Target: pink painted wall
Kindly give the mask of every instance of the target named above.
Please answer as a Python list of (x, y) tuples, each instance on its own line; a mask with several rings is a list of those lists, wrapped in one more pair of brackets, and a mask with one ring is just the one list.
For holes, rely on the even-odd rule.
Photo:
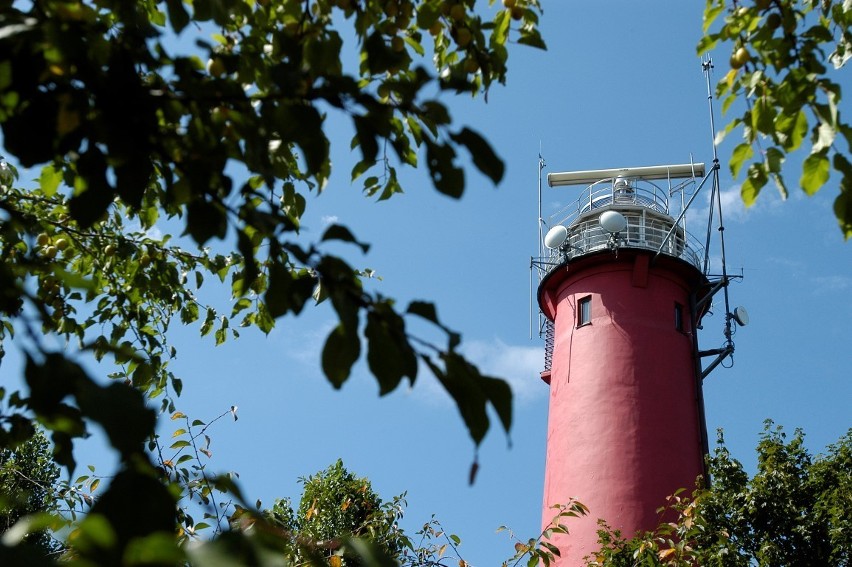
[[(700, 274), (688, 265), (666, 257), (649, 266), (649, 255), (642, 251), (621, 250), (617, 258), (609, 252), (574, 260), (544, 281), (538, 295), (544, 312), (555, 321), (555, 343), (551, 375), (543, 517), (546, 526), (554, 516), (551, 506), (575, 498), (591, 509), (588, 518), (568, 520), (569, 535), (554, 539), (562, 554), (559, 567), (582, 566), (582, 558), (597, 549), (597, 518), (602, 518), (626, 535), (656, 527), (661, 519), (656, 511), (677, 488), (694, 489), (696, 478), (703, 472), (702, 425), (698, 408), (689, 311), (690, 287), (700, 283)], [(585, 296), (592, 296), (591, 324), (577, 328), (576, 302)], [(675, 302), (683, 306), (684, 332), (675, 329)]]

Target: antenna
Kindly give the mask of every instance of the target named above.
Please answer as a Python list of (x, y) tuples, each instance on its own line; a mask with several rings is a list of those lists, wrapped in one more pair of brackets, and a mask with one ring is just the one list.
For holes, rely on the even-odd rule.
[(540, 258), (543, 254), (542, 242), (544, 234), (543, 233), (543, 229), (544, 221), (542, 215), (542, 170), (546, 167), (546, 163), (542, 155), (541, 140), (538, 157), (538, 244), (538, 255)]
[[(710, 209), (707, 232), (707, 242), (705, 248), (704, 271), (707, 275), (709, 267), (709, 249), (714, 210), (718, 215), (718, 226), (721, 262), (721, 275), (719, 281), (712, 286), (705, 296), (695, 303), (696, 315), (703, 310), (707, 303), (717, 291), (722, 290), (724, 299), (725, 317), (725, 325), (724, 332), (725, 342), (722, 348), (701, 351), (697, 350), (697, 338), (695, 346), (698, 357), (698, 370), (701, 379), (705, 378), (712, 370), (726, 359), (733, 356), (734, 346), (732, 337), (734, 333), (734, 322), (744, 327), (748, 322), (748, 315), (746, 310), (740, 306), (732, 313), (730, 306), (728, 287), (731, 279), (728, 275), (727, 268), (724, 232), (725, 230), (722, 213), (719, 173), (720, 166), (715, 139), (715, 126), (712, 90), (710, 76), (713, 68), (712, 59), (706, 55), (702, 60), (702, 67), (705, 77), (707, 88), (713, 158)], [(701, 369), (700, 358), (712, 355), (716, 357), (706, 368)]]
[[(542, 214), (542, 170), (546, 167), (546, 163), (542, 155), (542, 145), (540, 140), (538, 158), (538, 219), (537, 223), (538, 227), (538, 257), (539, 261), (544, 255), (544, 247), (546, 238), (543, 232), (543, 227), (545, 223)], [(533, 271), (535, 268), (536, 259), (530, 258), (530, 292), (529, 307), (530, 311), (529, 316), (529, 339), (533, 338), (532, 328), (533, 318)], [(539, 331), (541, 327), (541, 314), (539, 311)]]

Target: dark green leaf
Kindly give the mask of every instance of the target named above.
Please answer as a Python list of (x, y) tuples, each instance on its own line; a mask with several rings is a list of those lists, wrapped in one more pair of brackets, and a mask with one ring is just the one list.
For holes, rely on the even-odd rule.
[(454, 164), (456, 153), (450, 145), (437, 143), (426, 138), (427, 158), (427, 164), (434, 186), (442, 193), (457, 199), (461, 197), (465, 188), (464, 171)]
[(340, 388), (350, 375), (352, 367), (360, 355), (360, 339), (355, 329), (340, 324), (328, 335), (322, 354), (322, 367), (326, 376), (335, 388)]
[(496, 184), (500, 182), (504, 174), (505, 168), (502, 160), (499, 158), (485, 139), (475, 132), (465, 127), (457, 134), (450, 135), (453, 140), (467, 147), (476, 166), (482, 173), (486, 175)]
[(416, 355), (409, 343), (405, 331), (404, 322), (400, 316), (387, 306), (383, 305), (381, 309), (375, 309), (368, 313), (365, 331), (365, 336), (368, 342), (368, 351), (367, 360), (371, 371), (377, 379), (380, 386), (380, 395), (384, 395), (394, 390), (399, 384), (403, 377), (408, 377), (410, 384), (414, 383), (417, 371), (417, 362)]
[(212, 238), (224, 238), (227, 231), (228, 225), (227, 217), (220, 205), (209, 203), (202, 199), (196, 199), (187, 206), (187, 222), (185, 234), (189, 234), (198, 245), (202, 245)]
[(334, 240), (338, 240), (355, 244), (366, 254), (370, 248), (369, 244), (363, 243), (358, 241), (347, 227), (337, 224), (331, 224), (324, 233), (321, 240), (323, 241)]

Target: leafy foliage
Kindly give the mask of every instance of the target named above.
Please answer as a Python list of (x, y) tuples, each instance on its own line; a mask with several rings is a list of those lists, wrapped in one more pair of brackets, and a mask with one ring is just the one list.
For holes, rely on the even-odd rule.
[(852, 237), (852, 127), (840, 114), (841, 86), (829, 71), (828, 64), (839, 73), (852, 55), (852, 4), (843, 0), (750, 0), (746, 2), (719, 0), (708, 0), (704, 12), (704, 35), (696, 49), (701, 56), (721, 42), (731, 46), (730, 70), (717, 84), (716, 93), (722, 100), (723, 112), (735, 107), (734, 102), (744, 100), (746, 104), (717, 137), (717, 142), (736, 128), (742, 130), (743, 142), (736, 146), (730, 160), (731, 171), (736, 176), (748, 164), (741, 195), (747, 205), (752, 205), (762, 189), (771, 179), (783, 197), (788, 195), (787, 183), (782, 172), (782, 164), (790, 154), (801, 150), (806, 139), (811, 144), (803, 163), (799, 185), (810, 196), (827, 184), (833, 169), (839, 176), (839, 193), (834, 202), (834, 211), (844, 238)]
[(353, 537), (369, 541), (379, 555), (397, 558), (403, 545), (404, 535), (397, 524), (402, 515), (404, 502), (400, 496), (387, 504), (374, 492), (368, 479), (357, 477), (343, 466), (342, 460), (338, 461), (326, 469), (301, 480), (304, 489), (297, 511), (293, 511), (287, 500), (278, 500), (267, 515), (285, 530), (295, 534), (297, 563), (300, 555), (315, 559), (322, 558), (329, 561), (336, 557), (340, 565), (354, 567), (365, 564), (346, 547)]
[[(39, 0), (35, 2), (4, 2), (0, 26), (0, 122), (6, 154), (35, 175), (34, 185), (20, 186), (15, 165), (0, 161), (0, 341), (17, 345), (26, 353), (25, 392), (9, 396), (9, 410), (0, 417), (3, 448), (26, 438), (33, 419), (49, 430), (57, 463), (74, 471), (73, 444), (100, 425), (120, 457), (120, 467), (107, 487), (92, 498), (101, 478), (83, 474), (67, 491), (72, 515), (85, 511), (69, 536), (72, 559), (99, 563), (203, 561), (214, 556), (263, 565), (286, 544), (274, 530), (227, 531), (226, 509), (250, 510), (232, 475), (211, 474), (203, 460), (211, 455), (207, 423), (187, 417), (176, 407), (184, 383), (169, 367), (177, 352), (167, 333), (174, 323), (193, 324), (218, 346), (250, 326), (268, 334), (280, 317), (300, 314), (306, 306), (324, 302), (338, 318), (322, 352), (321, 366), (336, 389), (346, 383), (354, 363), (364, 355), (383, 395), (416, 378), (420, 361), (433, 370), (451, 394), (476, 445), (485, 437), (492, 407), (506, 431), (511, 426), (511, 394), (504, 382), (483, 375), (458, 353), (460, 336), (441, 322), (434, 306), (421, 300), (399, 308), (392, 299), (366, 290), (359, 270), (326, 250), (330, 242), (343, 242), (364, 253), (369, 248), (345, 227), (332, 225), (317, 242), (299, 233), (309, 193), (327, 190), (331, 171), (327, 116), (337, 113), (353, 127), (352, 149), (361, 153), (350, 180), (360, 181), (366, 196), (384, 200), (402, 191), (396, 169), (423, 165), (438, 192), (458, 198), (466, 187), (459, 151), (470, 153), (473, 165), (496, 184), (503, 178), (504, 165), (481, 135), (452, 121), (443, 93), (482, 94), (506, 80), (509, 42), (544, 48), (538, 29), (539, 0), (520, 0), (487, 16), (486, 2), (471, 0)], [(409, 333), (412, 318), (434, 325), (447, 341), (436, 345)], [(205, 282), (229, 284), (231, 295), (226, 306), (201, 299)], [(179, 425), (168, 443), (155, 430), (158, 416), (150, 402)], [(92, 360), (112, 364), (108, 382), (89, 374)], [(182, 546), (203, 534), (210, 527), (217, 539), (205, 545)], [(12, 559), (16, 550), (0, 545), (0, 559)]]
[(815, 458), (804, 448), (804, 434), (798, 429), (788, 441), (782, 429), (768, 421), (757, 448), (758, 456), (757, 473), (749, 479), (738, 462), (731, 458), (720, 437), (720, 445), (710, 462), (714, 485), (702, 505), (703, 513), (709, 525), (717, 531), (730, 534), (726, 546), (717, 553), (721, 558), (740, 557), (740, 563), (719, 561), (720, 565), (757, 563), (761, 565), (849, 565), (852, 560), (852, 521), (848, 512), (852, 503), (852, 429), (825, 453)]
[[(503, 567), (515, 567), (525, 561), (527, 567), (534, 567), (541, 565), (548, 567), (552, 564), (558, 564), (561, 553), (558, 547), (549, 541), (554, 534), (569, 534), (570, 519), (584, 516), (588, 514), (588, 508), (577, 501), (572, 501), (566, 504), (552, 506), (554, 513), (553, 518), (537, 538), (531, 538), (526, 541), (521, 541), (509, 530), (510, 536), (515, 540), (515, 555), (508, 560), (503, 562)], [(501, 526), (498, 531), (508, 530), (505, 526)]]
[[(31, 438), (13, 449), (0, 449), (0, 533), (6, 532), (22, 518), (26, 516), (57, 511), (59, 505), (57, 500), (59, 469), (52, 457), (49, 442), (42, 433), (37, 431)], [(25, 543), (38, 549), (41, 554), (46, 555), (56, 554), (62, 550), (62, 545), (46, 530), (28, 534), (24, 539)]]

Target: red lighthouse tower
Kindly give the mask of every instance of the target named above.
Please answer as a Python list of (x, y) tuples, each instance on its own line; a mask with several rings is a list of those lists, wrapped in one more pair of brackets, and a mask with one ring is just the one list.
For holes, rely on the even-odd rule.
[[(679, 196), (681, 212), (687, 209), (686, 198), (694, 196), (706, 180), (704, 163), (548, 174), (549, 186), (585, 185), (578, 200), (549, 218), (550, 228), (542, 242), (547, 251), (538, 265), (541, 276), (537, 294), (547, 343), (546, 362), (542, 378), (550, 385), (543, 523), (549, 525), (555, 513), (552, 507), (576, 498), (590, 509), (589, 516), (568, 522), (569, 534), (553, 541), (561, 550), (561, 567), (581, 566), (583, 557), (596, 550), (599, 517), (630, 538), (637, 530), (653, 530), (661, 520), (657, 510), (679, 488), (691, 489), (703, 471), (707, 445), (701, 388), (702, 376), (733, 352), (730, 321), (735, 315), (726, 317), (726, 345), (721, 349), (699, 353), (696, 332), (711, 295), (728, 283), (724, 273), (722, 286), (708, 278), (705, 247), (687, 233), (683, 214), (670, 211), (670, 201)], [(706, 372), (701, 370), (701, 356), (718, 357)]]

